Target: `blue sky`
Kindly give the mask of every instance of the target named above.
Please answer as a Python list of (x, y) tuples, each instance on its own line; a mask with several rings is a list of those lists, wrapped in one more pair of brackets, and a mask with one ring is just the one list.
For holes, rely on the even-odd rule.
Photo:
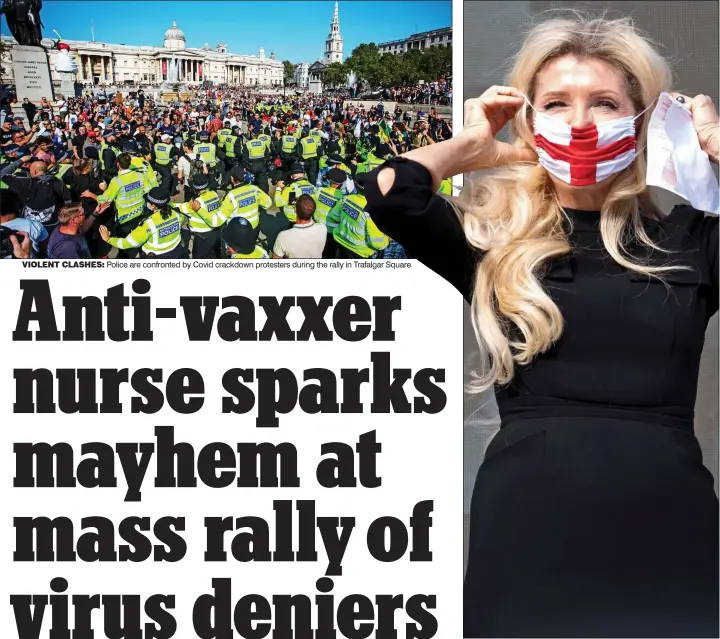
[[(98, 0), (94, 1), (44, 0), (41, 15), (44, 37), (55, 37), (53, 29), (69, 40), (91, 40), (90, 20), (94, 20), (96, 41), (118, 44), (162, 46), (164, 33), (175, 19), (185, 34), (188, 47), (201, 47), (207, 42), (213, 47), (219, 42), (225, 42), (232, 53), (256, 54), (260, 47), (264, 47), (268, 55), (274, 50), (278, 60), (288, 59), (293, 62), (317, 60), (329, 32), (334, 8), (334, 0), (284, 1), (226, 1), (194, 0), (177, 2), (167, 1), (126, 1)], [(344, 57), (349, 56), (355, 46), (368, 42), (379, 42), (407, 37), (415, 32), (451, 26), (451, 0), (390, 1), (339, 1), (340, 30), (344, 40)], [(0, 29), (3, 34), (10, 34), (3, 17)]]

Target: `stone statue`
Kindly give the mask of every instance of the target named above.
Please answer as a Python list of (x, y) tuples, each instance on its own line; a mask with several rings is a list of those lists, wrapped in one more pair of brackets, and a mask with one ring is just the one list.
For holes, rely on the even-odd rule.
[(42, 7), (42, 0), (3, 0), (2, 6), (0, 6), (0, 15), (4, 14), (6, 19), (11, 33), (19, 45), (32, 46), (41, 46), (42, 36), (42, 24), (40, 20), (40, 11)]

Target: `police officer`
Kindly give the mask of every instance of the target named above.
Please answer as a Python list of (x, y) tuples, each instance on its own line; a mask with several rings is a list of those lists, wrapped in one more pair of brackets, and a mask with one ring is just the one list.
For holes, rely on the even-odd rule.
[(327, 172), (328, 185), (317, 189), (314, 198), (316, 202), (316, 209), (314, 215), (315, 222), (326, 226), (328, 235), (323, 252), (322, 257), (326, 259), (333, 258), (337, 250), (337, 246), (334, 241), (334, 232), (339, 220), (339, 215), (330, 216), (330, 214), (342, 201), (344, 197), (341, 187), (347, 179), (347, 174), (342, 170), (338, 168), (332, 168)]
[(102, 135), (102, 140), (100, 145), (99, 164), (103, 180), (108, 184), (112, 178), (117, 175), (116, 160), (119, 153), (117, 145), (117, 138), (115, 132), (111, 129), (106, 129)]
[(295, 163), (296, 159), (296, 151), (298, 142), (298, 138), (295, 134), (295, 127), (291, 126), (287, 126), (287, 133), (281, 137), (280, 144), (280, 157), (283, 163), (283, 167), (286, 171), (290, 169), (291, 165)]
[(318, 119), (311, 128), (310, 135), (316, 139), (321, 154), (322, 154), (327, 137), (327, 135), (323, 132), (322, 127), (322, 122)]
[(271, 145), (272, 139), (270, 135), (267, 127), (263, 127), (261, 131), (257, 138), (265, 144), (269, 155), (271, 151)]
[(121, 148), (123, 153), (128, 153), (131, 157), (131, 168), (141, 173), (144, 177), (147, 184), (146, 188), (146, 192), (155, 187), (159, 186), (158, 178), (150, 163), (141, 156), (141, 152), (135, 140), (129, 139), (124, 142)]
[(385, 249), (389, 243), (389, 238), (380, 231), (370, 217), (365, 208), (367, 203), (364, 193), (364, 185), (357, 182), (357, 192), (346, 196), (331, 212), (328, 217), (330, 224), (336, 224), (333, 234), (334, 240), (337, 245), (337, 258), (354, 259), (371, 257), (379, 250)]
[(269, 259), (270, 257), (266, 250), (256, 244), (257, 233), (248, 220), (243, 217), (235, 217), (228, 222), (223, 228), (222, 233), (222, 241), (232, 259)]
[(175, 160), (179, 154), (177, 148), (171, 144), (172, 137), (167, 134), (162, 134), (160, 143), (156, 143), (152, 149), (152, 165), (157, 173), (160, 186), (165, 189), (166, 193), (170, 196), (175, 192), (176, 179), (173, 175), (172, 170)]
[(304, 194), (314, 196), (316, 188), (306, 179), (302, 165), (298, 163), (295, 163), (290, 166), (290, 182), (287, 186), (281, 181), (277, 182), (277, 187), (275, 193), (275, 203), (278, 208), (282, 210), (290, 224), (294, 224), (296, 221), (295, 202), (300, 195)]
[(147, 194), (147, 212), (140, 224), (128, 235), (124, 238), (112, 237), (110, 231), (104, 226), (100, 226), (99, 231), (100, 235), (105, 242), (121, 250), (140, 249), (146, 257), (176, 259), (183, 257), (183, 248), (181, 242), (181, 214), (169, 208), (169, 198), (163, 187), (155, 187)]
[(390, 146), (386, 143), (381, 143), (376, 146), (374, 150), (368, 153), (366, 161), (358, 165), (356, 170), (356, 174), (368, 173), (369, 172), (380, 166), (393, 156)]
[(47, 174), (52, 175), (62, 181), (65, 187), (69, 189), (71, 184), (71, 181), (74, 155), (70, 152), (66, 152), (58, 158), (58, 163), (51, 168), (48, 169)]
[[(117, 159), (117, 174), (110, 182), (105, 192), (97, 198), (98, 205), (94, 215), (99, 215), (114, 203), (116, 212), (112, 223), (114, 235), (126, 237), (141, 223), (145, 207), (145, 196), (150, 189), (144, 175), (131, 167), (132, 157), (126, 153), (121, 153)], [(136, 257), (138, 250), (130, 248), (124, 250), (129, 257)]]
[(300, 141), (297, 148), (297, 155), (303, 164), (310, 183), (315, 185), (317, 181), (318, 167), (318, 156), (319, 148), (316, 138), (309, 135), (309, 131), (303, 130)]
[(227, 219), (222, 215), (220, 198), (214, 190), (209, 189), (209, 183), (208, 176), (204, 173), (198, 173), (193, 177), (192, 182), (193, 189), (197, 195), (195, 199), (182, 204), (171, 203), (170, 207), (179, 211), (188, 217), (188, 225), (192, 238), (192, 259), (207, 259), (219, 257), (221, 229)]
[(226, 139), (232, 132), (232, 128), (230, 120), (225, 120), (221, 129), (217, 131), (216, 138), (218, 147), (224, 148)]
[(231, 128), (231, 133), (225, 137), (224, 149), (225, 157), (225, 163), (226, 173), (230, 171), (234, 166), (238, 165), (242, 157), (243, 143), (243, 136), (241, 135), (239, 126), (236, 125)]
[[(209, 141), (209, 134), (204, 130), (199, 132), (197, 137), (198, 141), (194, 146), (192, 151), (194, 158), (200, 158), (208, 169), (208, 177), (209, 183), (214, 190), (222, 183), (222, 176), (224, 173), (224, 166), (222, 166), (223, 170), (221, 174), (221, 166), (218, 161), (219, 155), (216, 145)], [(222, 155), (224, 160), (225, 155), (223, 151)]]
[(221, 205), (221, 212), (224, 217), (229, 220), (239, 216), (248, 220), (255, 231), (255, 241), (259, 232), (260, 209), (267, 210), (273, 205), (271, 197), (252, 183), (253, 177), (250, 173), (245, 172), (241, 166), (235, 166), (229, 173), (230, 182), (228, 191)]
[(333, 143), (337, 144), (339, 150), (339, 154), (341, 158), (346, 159), (346, 146), (345, 141), (340, 131), (333, 131), (330, 138)]
[[(333, 152), (326, 157), (322, 158), (324, 166), (319, 172), (317, 184), (319, 186), (328, 186), (328, 180), (327, 176), (329, 171), (333, 168), (339, 168), (347, 175), (347, 179), (342, 188), (344, 193), (347, 194), (355, 190), (349, 178), (353, 173), (350, 167), (343, 162), (341, 157), (336, 153)], [(328, 148), (332, 149), (332, 145)]]
[(256, 126), (251, 129), (251, 139), (245, 143), (243, 151), (243, 165), (254, 175), (256, 185), (267, 194), (269, 193), (268, 178), (266, 167), (268, 156), (266, 144), (257, 138), (260, 133), (260, 127)]

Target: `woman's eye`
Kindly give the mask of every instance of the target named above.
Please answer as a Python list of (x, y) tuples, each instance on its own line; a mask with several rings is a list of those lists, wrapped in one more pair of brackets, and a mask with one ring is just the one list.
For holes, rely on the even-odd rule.
[(603, 108), (607, 108), (613, 110), (617, 110), (617, 105), (613, 102), (609, 100), (603, 100), (599, 102), (598, 101), (598, 106), (602, 107)]
[(562, 101), (553, 101), (544, 105), (544, 110), (548, 110), (559, 107), (566, 106)]

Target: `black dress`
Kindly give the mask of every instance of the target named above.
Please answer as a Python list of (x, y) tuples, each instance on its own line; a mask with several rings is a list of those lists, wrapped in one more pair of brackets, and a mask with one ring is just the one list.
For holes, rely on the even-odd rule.
[[(646, 231), (655, 242), (676, 252), (657, 259), (690, 266), (691, 270), (665, 274), (666, 284), (621, 269), (604, 250), (598, 226), (599, 212), (570, 210), (572, 255), (552, 263), (542, 282), (564, 316), (565, 326), (560, 342), (527, 367), (519, 369), (511, 385), (496, 391), (502, 426), (490, 444), (477, 477), (472, 501), (469, 553), (464, 596), (464, 637), (718, 637), (718, 500), (692, 428), (700, 358), (708, 319), (718, 310), (718, 220), (688, 207), (679, 207), (663, 222), (646, 221)], [(396, 172), (395, 185), (385, 197), (378, 191), (376, 170), (366, 178), (367, 211), (379, 227), (470, 299), (474, 272), (482, 254), (468, 246), (455, 212), (433, 192), (429, 173), (419, 164), (398, 157), (390, 162)]]

